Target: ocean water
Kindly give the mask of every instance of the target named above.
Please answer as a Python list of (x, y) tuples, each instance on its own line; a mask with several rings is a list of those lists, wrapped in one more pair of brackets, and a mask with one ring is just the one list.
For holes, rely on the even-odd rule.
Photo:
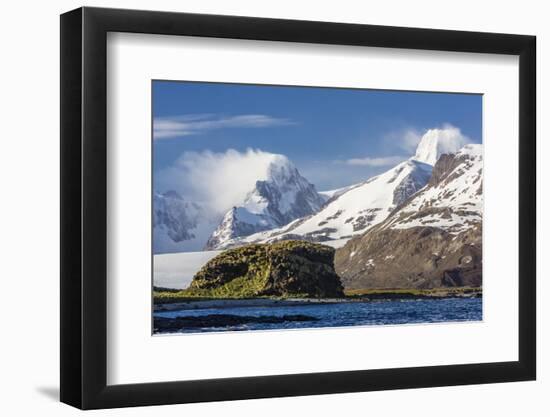
[[(476, 321), (482, 320), (482, 298), (446, 298), (440, 299), (399, 300), (360, 302), (346, 302), (325, 304), (315, 303), (304, 305), (291, 305), (256, 307), (245, 306), (233, 307), (176, 310), (170, 311), (154, 312), (154, 318), (202, 318), (206, 321), (212, 317), (221, 315), (235, 317), (237, 322), (244, 317), (252, 322), (237, 324), (224, 324), (217, 321), (215, 325), (179, 327), (176, 332), (183, 333), (258, 330), (265, 330), (336, 327), (374, 325), (397, 325), (401, 324)], [(265, 323), (253, 322), (258, 317), (267, 321), (273, 317), (279, 322)], [(300, 315), (312, 319), (304, 321), (294, 321), (291, 317)], [(285, 320), (285, 315), (291, 319)]]

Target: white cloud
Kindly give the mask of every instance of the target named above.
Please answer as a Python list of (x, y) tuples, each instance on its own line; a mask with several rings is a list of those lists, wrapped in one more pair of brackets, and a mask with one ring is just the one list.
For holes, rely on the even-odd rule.
[(285, 158), (284, 156), (265, 152), (259, 150), (249, 149), (245, 152), (230, 149), (222, 153), (214, 153), (210, 151), (198, 152), (186, 152), (180, 156), (173, 166), (163, 170), (155, 175), (156, 185), (159, 191), (176, 190), (188, 200), (198, 202), (212, 213), (219, 214), (234, 206), (242, 203), (246, 196), (253, 188), (257, 180), (266, 179), (269, 164), (277, 158)]
[(223, 116), (208, 114), (192, 114), (179, 116), (155, 118), (153, 122), (153, 136), (155, 140), (166, 139), (200, 134), (206, 131), (218, 129), (231, 128), (258, 128), (289, 125), (294, 124), (291, 120), (280, 118), (276, 118), (268, 115), (256, 114), (248, 114), (232, 116)]
[(378, 157), (370, 158), (372, 157), (358, 158), (354, 158), (346, 160), (345, 163), (349, 165), (360, 166), (377, 167), (381, 167), (395, 165), (407, 158), (403, 156), (389, 156), (387, 157)]
[[(395, 156), (354, 158), (343, 161), (348, 165), (356, 166), (379, 167), (383, 167), (395, 165), (413, 155), (418, 159), (433, 165), (439, 156), (443, 153), (455, 152), (465, 145), (472, 142), (471, 139), (464, 135), (459, 128), (445, 122), (440, 128), (428, 129), (422, 132), (412, 128), (403, 129), (394, 131), (385, 136), (385, 139), (392, 142), (393, 148), (405, 151), (408, 156), (394, 155)], [(422, 142), (421, 146), (418, 145)]]
[(438, 141), (443, 151), (456, 152), (460, 148), (467, 144), (472, 143), (472, 140), (467, 136), (463, 134), (459, 128), (447, 123), (440, 128), (428, 130), (425, 134), (425, 136), (432, 132), (432, 134), (436, 134), (438, 138)]
[(410, 152), (414, 152), (416, 149), (422, 137), (420, 133), (415, 130), (411, 129), (406, 129), (402, 134), (400, 144), (401, 149)]
[[(436, 134), (439, 138), (440, 146), (444, 147), (448, 144), (453, 143), (453, 144), (460, 143), (464, 145), (472, 142), (470, 138), (463, 134), (460, 129), (448, 123), (444, 123), (439, 127), (428, 129), (420, 130), (413, 128), (408, 128), (396, 130), (388, 133), (384, 138), (386, 140), (390, 142), (394, 147), (403, 151), (410, 155), (414, 155), (421, 140), (429, 134), (433, 135)], [(447, 146), (450, 150), (453, 146)]]
[(408, 154), (414, 154), (415, 151), (422, 137), (422, 132), (416, 129), (412, 128), (405, 128), (392, 131), (385, 135), (384, 138), (387, 141), (395, 148), (404, 151)]
[(457, 151), (465, 145), (472, 142), (470, 138), (462, 134), (459, 128), (456, 127), (449, 124), (444, 124), (442, 128), (435, 128), (427, 130), (424, 134), (418, 146), (414, 157), (415, 159), (429, 164), (434, 165), (442, 154), (458, 152)]

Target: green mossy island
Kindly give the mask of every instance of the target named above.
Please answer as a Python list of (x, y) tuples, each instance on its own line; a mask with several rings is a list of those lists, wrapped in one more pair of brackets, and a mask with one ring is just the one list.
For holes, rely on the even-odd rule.
[[(417, 299), (467, 298), (475, 298), (482, 297), (482, 287), (441, 287), (443, 288), (423, 289), (372, 289), (344, 290), (344, 296), (325, 300), (334, 302), (347, 301), (363, 301), (386, 300)], [(187, 302), (212, 300), (213, 297), (195, 296), (191, 295), (185, 290), (167, 290), (155, 289), (154, 294), (154, 302), (156, 305)], [(274, 299), (295, 298), (301, 297), (283, 297), (259, 296), (254, 298)], [(249, 297), (219, 297), (220, 300), (226, 300), (247, 298)]]
[(157, 293), (156, 298), (160, 302), (167, 298), (238, 298), (274, 297), (289, 298), (334, 298), (345, 297), (340, 279), (334, 270), (334, 260), (335, 250), (328, 246), (302, 241), (284, 241), (271, 244), (254, 244), (227, 250), (209, 261), (195, 274), (189, 288), (175, 293), (167, 292)]

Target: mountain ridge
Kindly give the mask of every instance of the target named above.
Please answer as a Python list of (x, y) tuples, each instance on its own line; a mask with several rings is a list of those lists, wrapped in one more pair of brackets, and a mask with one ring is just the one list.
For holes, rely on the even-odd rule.
[[(430, 162), (468, 148), (461, 146), (469, 140), (462, 136), (458, 129), (429, 129), (422, 137), (413, 156), (382, 173), (363, 181), (333, 190), (317, 192), (315, 188), (284, 155), (273, 154), (264, 174), (257, 179), (254, 186), (246, 195), (241, 203), (225, 210), (224, 214), (208, 216), (199, 204), (186, 202), (175, 192), (154, 195), (154, 253), (194, 250), (221, 250), (251, 243), (266, 243), (284, 240), (303, 240), (328, 244), (334, 247), (341, 247), (352, 237), (361, 235), (390, 216), (426, 187), (439, 175)], [(179, 207), (182, 213), (175, 213)]]
[(384, 172), (359, 183), (326, 192), (320, 192), (325, 198), (325, 203), (319, 211), (306, 217), (300, 218), (279, 228), (273, 228), (244, 236), (219, 241), (213, 248), (224, 249), (250, 243), (264, 243), (294, 239), (341, 245), (351, 238), (365, 232), (369, 228), (383, 221), (392, 211), (425, 186), (430, 179), (432, 166), (424, 161), (432, 158), (444, 149), (458, 149), (463, 140), (456, 135), (444, 136), (445, 144), (439, 145), (440, 129), (431, 129), (423, 136), (418, 146), (415, 155)]
[(395, 210), (387, 219), (360, 236), (352, 239), (336, 252), (335, 267), (346, 289), (386, 288), (432, 288), (448, 286), (482, 286), (482, 145), (467, 145), (454, 154), (442, 154), (435, 166), (428, 185)]

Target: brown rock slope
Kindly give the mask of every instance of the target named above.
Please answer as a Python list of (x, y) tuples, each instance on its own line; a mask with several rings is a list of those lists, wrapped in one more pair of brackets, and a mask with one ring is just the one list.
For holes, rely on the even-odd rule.
[(482, 256), (481, 227), (477, 226), (456, 236), (436, 227), (415, 227), (407, 229), (398, 229), (372, 230), (361, 237), (354, 239), (336, 253), (335, 266), (346, 289), (389, 288), (435, 288), (449, 286), (480, 286), (482, 281)]
[(361, 236), (350, 240), (343, 248), (336, 250), (335, 267), (346, 289), (393, 288), (433, 288), (449, 286), (482, 286), (482, 166), (481, 145), (468, 145), (455, 155), (442, 155), (436, 164), (429, 184), (392, 213), (390, 217)]

